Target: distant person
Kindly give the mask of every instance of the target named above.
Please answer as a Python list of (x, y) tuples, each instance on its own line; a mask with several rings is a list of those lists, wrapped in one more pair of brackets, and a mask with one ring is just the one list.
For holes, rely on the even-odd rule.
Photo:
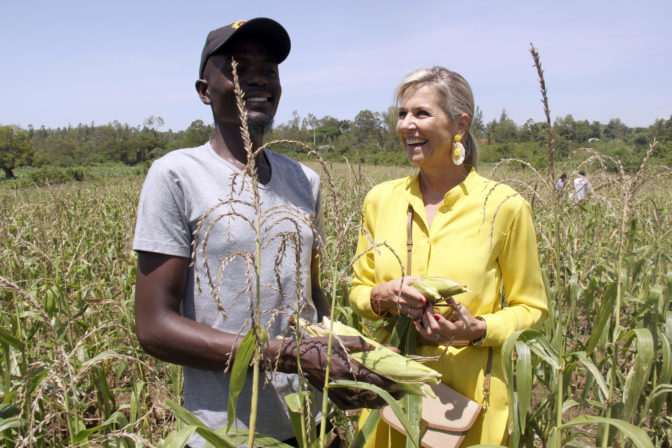
[[(461, 75), (441, 67), (415, 70), (402, 80), (395, 94), (398, 106), (397, 133), (410, 163), (418, 168), (417, 174), (376, 185), (367, 195), (363, 204), (362, 227), (356, 253), (363, 254), (355, 262), (349, 303), (357, 313), (369, 319), (392, 319), (397, 313), (413, 317), (418, 339), (417, 355), (441, 357), (426, 364), (443, 374), (442, 381), (485, 407), (466, 436), (463, 447), (478, 444), (501, 445), (506, 442), (509, 405), (500, 352), (505, 339), (516, 331), (539, 326), (548, 314), (547, 299), (539, 262), (535, 228), (530, 204), (509, 186), (486, 179), (477, 172), (478, 145), (469, 127), (475, 112), (471, 87)], [(414, 276), (444, 276), (468, 286), (470, 291), (446, 301), (456, 309), (455, 315), (446, 305), (434, 306), (419, 292), (408, 285)], [(407, 443), (403, 435), (381, 421), (365, 447), (404, 447)], [(403, 270), (398, 258), (413, 260)], [(395, 251), (371, 247), (388, 243)], [(491, 369), (491, 382), (485, 381)], [(410, 272), (411, 278), (401, 279)]]
[[(255, 156), (262, 213), (275, 213), (260, 231), (289, 236), (290, 242), (276, 238), (264, 239), (260, 259), (261, 315), (253, 315), (250, 305), (250, 276), (255, 276), (247, 259), (233, 255), (255, 252), (256, 233), (250, 224), (254, 219), (252, 188), (240, 186), (248, 163), (234, 91), (232, 60), (236, 61), (253, 152), (262, 145), (264, 133), (270, 129), (281, 95), (278, 65), (290, 54), (290, 39), (285, 29), (272, 19), (259, 18), (234, 23), (210, 32), (203, 47), (196, 89), (201, 101), (212, 108), (216, 135), (201, 147), (174, 150), (153, 163), (142, 188), (133, 247), (138, 256), (135, 308), (136, 333), (142, 346), (154, 357), (184, 366), (184, 406), (213, 429), (226, 425), (230, 375), (223, 372), (236, 352), (242, 336), (254, 317), (269, 331), (269, 339), (263, 348), (263, 367), (271, 381), (260, 389), (257, 432), (289, 443), (294, 435), (283, 396), (297, 390), (297, 341), (287, 337), (290, 317), (298, 312), (313, 322), (330, 312), (319, 282), (319, 235), (323, 232), (319, 176), (306, 166), (267, 149)], [(364, 350), (373, 348), (360, 338), (346, 338), (344, 344), (335, 343), (332, 347), (330, 378), (367, 381), (389, 391), (393, 383), (349, 360), (344, 349)], [(309, 382), (318, 389), (324, 386), (328, 338), (309, 338), (301, 342), (301, 367)], [(378, 407), (385, 403), (373, 392), (343, 388), (329, 388), (329, 397), (341, 408)], [(249, 424), (252, 377), (251, 370), (238, 401), (237, 427), (244, 430)], [(206, 442), (198, 436), (189, 441), (190, 447), (201, 447)], [(205, 221), (199, 241), (193, 235), (203, 217)], [(216, 285), (212, 289), (205, 279), (208, 266)], [(207, 253), (202, 247), (207, 228)], [(291, 210), (291, 216), (281, 215), (283, 208)], [(192, 258), (192, 244), (200, 257)], [(201, 280), (200, 287), (196, 282), (197, 273)]]
[(556, 192), (561, 193), (563, 190), (566, 184), (567, 175), (564, 171), (559, 178), (557, 180), (555, 186)]
[(581, 170), (578, 175), (573, 182), (574, 186), (574, 190), (572, 198), (577, 201), (581, 201), (585, 199), (588, 194), (592, 193), (592, 186), (589, 181), (586, 177), (585, 171)]

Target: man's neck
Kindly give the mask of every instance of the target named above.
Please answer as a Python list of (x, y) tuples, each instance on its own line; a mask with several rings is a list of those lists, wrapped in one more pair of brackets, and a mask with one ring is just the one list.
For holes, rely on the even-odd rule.
[[(240, 128), (234, 125), (217, 123), (215, 125), (215, 134), (211, 142), (213, 149), (218, 155), (238, 168), (242, 171), (246, 168), (248, 160), (248, 155), (241, 133)], [(256, 164), (259, 176), (259, 181), (263, 184), (267, 183), (270, 179), (270, 167), (263, 153), (259, 153), (256, 158)], [(263, 136), (251, 137), (252, 145), (252, 152), (254, 152), (263, 145)]]

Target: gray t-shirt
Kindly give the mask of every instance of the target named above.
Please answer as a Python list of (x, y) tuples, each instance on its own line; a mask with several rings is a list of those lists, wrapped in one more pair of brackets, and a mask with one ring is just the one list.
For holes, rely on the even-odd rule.
[[(190, 258), (194, 262), (191, 248), (195, 248), (195, 264), (191, 262), (181, 311), (184, 316), (223, 331), (242, 335), (249, 328), (256, 294), (256, 223), (251, 182), (242, 176), (240, 170), (216, 154), (211, 145), (207, 143), (201, 147), (176, 150), (155, 161), (148, 172), (140, 197), (133, 249)], [(289, 316), (295, 314), (299, 302), (303, 317), (315, 321), (316, 313), (311, 297), (310, 267), (312, 249), (318, 246), (318, 235), (324, 235), (319, 195), (320, 177), (308, 167), (279, 154), (265, 149), (265, 155), (271, 167), (271, 178), (267, 185), (259, 184), (261, 243), (260, 277), (261, 321), (271, 337), (288, 335)], [(184, 367), (184, 406), (213, 429), (226, 425), (229, 374)], [(275, 373), (260, 392), (257, 431), (283, 441), (293, 436), (283, 396), (297, 389), (297, 376)], [(252, 376), (251, 371), (237, 403), (237, 427), (246, 429), (250, 410)], [(203, 439), (190, 441), (191, 446), (200, 446)]]

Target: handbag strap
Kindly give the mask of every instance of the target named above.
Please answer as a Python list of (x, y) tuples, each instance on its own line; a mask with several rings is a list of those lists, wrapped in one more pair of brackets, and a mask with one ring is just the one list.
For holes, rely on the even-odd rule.
[(413, 208), (410, 202), (408, 206), (407, 229), (407, 260), (406, 275), (409, 276), (411, 275), (412, 247), (413, 246), (412, 239), (412, 232), (413, 212)]
[(486, 373), (484, 381), (483, 390), (483, 399), (482, 404), (484, 408), (488, 406), (487, 405), (489, 400), (490, 387), (491, 377), (492, 364), (493, 360), (493, 348), (489, 346), (488, 353), (488, 357)]
[[(411, 276), (412, 246), (413, 246), (412, 237), (413, 209), (412, 205), (409, 202), (407, 216), (407, 260), (406, 275)], [(491, 376), (493, 357), (493, 350), (491, 346), (488, 351), (488, 358), (483, 388), (483, 400), (482, 404), (485, 408), (489, 399)]]

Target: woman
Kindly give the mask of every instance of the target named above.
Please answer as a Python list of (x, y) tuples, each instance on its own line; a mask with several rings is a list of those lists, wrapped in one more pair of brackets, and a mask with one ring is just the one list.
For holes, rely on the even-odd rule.
[[(430, 365), (442, 373), (444, 382), (478, 403), (484, 403), (483, 387), (488, 361), (489, 348), (493, 349), (490, 390), (486, 405), (462, 444), (505, 444), (508, 413), (507, 393), (500, 358), (500, 349), (506, 338), (517, 330), (539, 326), (547, 314), (547, 300), (540, 270), (531, 206), (508, 186), (482, 178), (476, 171), (478, 147), (469, 127), (474, 113), (473, 95), (467, 82), (458, 74), (441, 67), (415, 70), (401, 82), (395, 95), (399, 109), (397, 131), (410, 163), (419, 168), (419, 174), (379, 184), (369, 192), (363, 205), (363, 228), (356, 253), (363, 254), (355, 263), (350, 302), (353, 309), (366, 318), (375, 319), (400, 313), (413, 317), (418, 334), (417, 354), (431, 356), (446, 353)], [(407, 220), (410, 210), (412, 221), (412, 276), (443, 276), (467, 285), (470, 291), (448, 299), (455, 307), (434, 307), (411, 286), (412, 279), (401, 279), (406, 274)], [(381, 422), (368, 446), (404, 446), (405, 438)], [(456, 309), (456, 315), (446, 319), (452, 309)]]

